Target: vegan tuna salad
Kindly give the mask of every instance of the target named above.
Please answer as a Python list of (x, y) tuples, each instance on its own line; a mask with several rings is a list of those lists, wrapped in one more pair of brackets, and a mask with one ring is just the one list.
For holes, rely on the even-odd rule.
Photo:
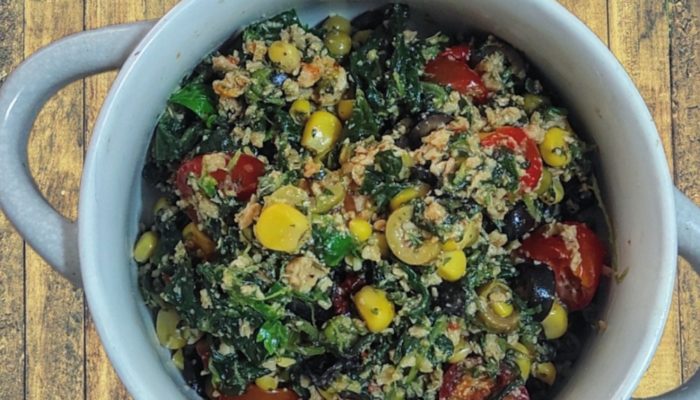
[(517, 400), (550, 398), (565, 380), (588, 332), (603, 324), (595, 318), (599, 283), (607, 280), (606, 225), (591, 166), (593, 147), (577, 136), (555, 95), (545, 90), (536, 72), (516, 49), (489, 35), (449, 36), (439, 32), (428, 37), (411, 29), (406, 5), (389, 5), (349, 20), (334, 14), (313, 28), (302, 24), (293, 9), (249, 26), (200, 63), (171, 96), (157, 124), (143, 177), (162, 193), (133, 250), (143, 299), (154, 314), (156, 335), (193, 391), (207, 399), (364, 399)]

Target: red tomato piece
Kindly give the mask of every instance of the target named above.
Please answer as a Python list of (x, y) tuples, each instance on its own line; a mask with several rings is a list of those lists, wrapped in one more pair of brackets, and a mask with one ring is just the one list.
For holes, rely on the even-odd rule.
[[(264, 171), (264, 163), (253, 156), (245, 154), (241, 154), (232, 170), (220, 169), (212, 171), (207, 171), (208, 175), (215, 179), (219, 188), (231, 189), (236, 193), (236, 197), (242, 200), (247, 200), (256, 191), (259, 177), (263, 175)], [(206, 155), (200, 155), (182, 163), (176, 173), (175, 184), (180, 193), (183, 198), (187, 198), (193, 194), (193, 190), (188, 183), (190, 176), (194, 176), (197, 180), (203, 176), (203, 160)], [(224, 154), (225, 159), (228, 163), (231, 157), (229, 154)]]
[(467, 62), (469, 61), (471, 54), (471, 49), (468, 44), (461, 44), (446, 48), (437, 57), (445, 57), (453, 60)]
[(443, 381), (438, 396), (439, 400), (487, 400), (496, 387), (496, 380), (485, 375), (474, 377), (471, 372), (465, 368), (460, 364), (453, 364), (448, 367), (443, 376)]
[(523, 384), (514, 388), (504, 396), (503, 395), (502, 400), (530, 400), (529, 393), (527, 389)]
[(508, 126), (497, 128), (494, 132), (484, 136), (481, 140), (481, 145), (487, 147), (501, 146), (522, 154), (528, 162), (528, 166), (520, 179), (522, 186), (531, 189), (536, 188), (542, 175), (543, 163), (536, 143), (531, 139), (527, 135), (521, 128)]
[(236, 193), (236, 197), (242, 200), (248, 200), (253, 193), (257, 190), (258, 180), (264, 173), (264, 166), (263, 162), (253, 156), (245, 154), (241, 154), (236, 164), (231, 172), (231, 177), (234, 189)]
[(572, 265), (573, 255), (561, 235), (554, 235), (547, 237), (541, 232), (536, 232), (523, 241), (520, 251), (526, 257), (546, 264), (554, 271), (556, 291), (558, 296), (567, 306), (572, 311), (581, 310), (590, 303), (598, 288), (605, 254), (604, 246), (592, 230), (582, 223), (574, 222), (566, 222), (562, 224), (576, 227), (576, 239), (579, 248), (580, 258), (578, 265)]
[(456, 58), (466, 56), (463, 51), (455, 54), (449, 53), (445, 56), (439, 56), (427, 63), (424, 69), (425, 75), (428, 81), (447, 86), (463, 94), (471, 96), (477, 102), (484, 102), (488, 95), (488, 90), (485, 86), (479, 74), (468, 66), (466, 62)]
[(260, 388), (256, 384), (251, 384), (243, 394), (234, 396), (222, 395), (217, 399), (222, 400), (295, 400), (299, 399), (298, 395), (294, 391), (287, 389), (279, 389), (272, 391), (267, 391)]

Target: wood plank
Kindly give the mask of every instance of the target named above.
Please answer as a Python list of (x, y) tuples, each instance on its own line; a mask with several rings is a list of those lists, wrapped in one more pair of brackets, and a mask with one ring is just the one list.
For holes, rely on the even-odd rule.
[[(0, 356), (0, 360), (11, 360), (0, 364), (0, 387), (3, 394), (6, 398), (17, 399), (24, 397), (24, 372), (25, 364), (24, 349), (25, 345), (24, 336), (25, 331), (24, 308), (24, 246), (22, 240), (5, 217), (0, 212), (0, 300)], [(4, 78), (14, 66), (18, 64), (23, 57), (23, 3), (11, 0), (0, 0), (0, 37), (4, 38), (0, 42), (0, 87)]]
[[(27, 367), (26, 398), (42, 400), (49, 398), (67, 399), (82, 398), (84, 393), (84, 328), (83, 295), (49, 267), (36, 253), (27, 246), (25, 263), (26, 269), (26, 347)], [(77, 82), (64, 89), (46, 105), (35, 124), (29, 148), (29, 163), (39, 187), (51, 203), (65, 215), (75, 218), (77, 214), (78, 187), (82, 166), (83, 97), (82, 82)], [(67, 34), (83, 30), (83, 3), (73, 0), (26, 0), (24, 4), (25, 10), (25, 31), (24, 52), (26, 57), (43, 46)]]
[[(91, 399), (125, 399), (130, 398), (125, 388), (114, 371), (102, 346), (91, 318), (88, 315), (86, 329), (86, 398)], [(174, 0), (163, 0), (143, 2), (130, 1), (126, 2), (115, 2), (108, 0), (86, 0), (86, 29), (92, 29), (108, 25), (161, 17), (172, 6), (178, 2)], [(90, 138), (93, 126), (105, 97), (116, 75), (114, 72), (92, 77), (86, 79), (85, 93), (86, 99), (85, 108), (87, 129), (86, 134), (86, 143)]]
[[(700, 142), (697, 130), (700, 125), (700, 44), (700, 2), (689, 0), (675, 2), (672, 6), (671, 44), (672, 88), (673, 134), (674, 160), (676, 164), (675, 176), (678, 187), (696, 202), (700, 204), (700, 182), (697, 177), (700, 172)], [(700, 363), (700, 313), (697, 307), (700, 302), (700, 279), (687, 262), (682, 261), (679, 273), (681, 342), (684, 381), (691, 377)]]
[[(670, 102), (669, 21), (664, 2), (653, 0), (609, 0), (609, 46), (631, 76), (646, 101), (657, 125), (671, 167), (673, 166), (672, 151), (671, 106)], [(678, 295), (676, 290), (663, 337), (650, 367), (635, 393), (635, 397), (646, 397), (667, 391), (679, 385), (681, 368)]]
[(608, 43), (608, 19), (607, 0), (560, 0), (559, 2), (575, 15), (583, 22), (607, 45)]

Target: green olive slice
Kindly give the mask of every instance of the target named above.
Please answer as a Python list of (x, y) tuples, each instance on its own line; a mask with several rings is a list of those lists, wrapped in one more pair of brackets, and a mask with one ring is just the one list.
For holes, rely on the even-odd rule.
[(517, 309), (514, 309), (511, 314), (506, 317), (502, 317), (495, 312), (492, 307), (493, 302), (491, 298), (493, 294), (499, 293), (511, 295), (511, 289), (503, 282), (498, 280), (494, 280), (480, 288), (478, 292), (479, 298), (477, 316), (486, 327), (489, 330), (496, 333), (508, 333), (513, 331), (518, 327), (520, 319), (520, 315)]
[(403, 262), (410, 265), (426, 265), (436, 258), (440, 252), (440, 245), (437, 239), (421, 229), (411, 222), (413, 210), (411, 206), (403, 206), (394, 211), (389, 217), (386, 224), (386, 237), (388, 245), (394, 255)]

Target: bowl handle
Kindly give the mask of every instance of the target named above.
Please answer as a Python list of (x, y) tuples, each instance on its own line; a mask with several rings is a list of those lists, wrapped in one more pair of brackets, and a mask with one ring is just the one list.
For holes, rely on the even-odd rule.
[(47, 202), (38, 189), (28, 167), (27, 152), (28, 139), (36, 116), (47, 100), (64, 86), (83, 77), (105, 71), (119, 68), (131, 54), (134, 48), (153, 25), (153, 20), (129, 24), (119, 25), (73, 34), (44, 47), (19, 65), (0, 88), (0, 170), (13, 179), (5, 179), (0, 187), (0, 207), (22, 236), (48, 263), (76, 286), (81, 286), (77, 237), (77, 224), (61, 215)]
[[(679, 254), (685, 258), (693, 267), (697, 273), (700, 273), (700, 208), (680, 191), (676, 188), (674, 190), (677, 220)], [(700, 373), (696, 372), (688, 381), (678, 388), (664, 394), (655, 397), (644, 399), (647, 400), (675, 400), (700, 399)]]

